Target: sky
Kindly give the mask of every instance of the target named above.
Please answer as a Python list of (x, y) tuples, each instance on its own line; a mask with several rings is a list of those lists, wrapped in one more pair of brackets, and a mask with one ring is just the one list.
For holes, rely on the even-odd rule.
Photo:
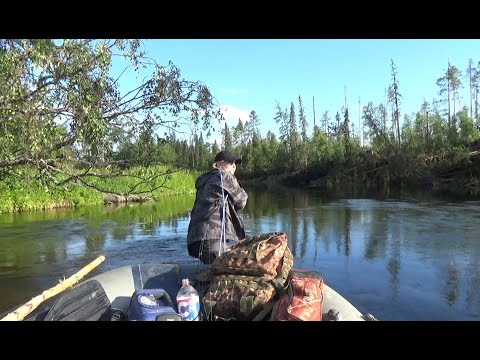
[[(437, 79), (444, 76), (449, 61), (465, 75), (469, 59), (477, 66), (480, 60), (480, 39), (175, 39), (143, 39), (144, 50), (160, 64), (167, 65), (170, 60), (180, 69), (183, 78), (193, 81), (202, 81), (209, 87), (216, 100), (222, 107), (229, 126), (237, 125), (239, 117), (245, 122), (253, 109), (260, 119), (262, 138), (270, 131), (279, 134), (279, 126), (274, 120), (277, 100), (283, 109), (289, 109), (292, 101), (298, 117), (298, 97), (301, 96), (308, 124), (308, 135), (312, 134), (315, 110), (316, 125), (320, 125), (321, 116), (327, 110), (332, 120), (344, 105), (346, 96), (350, 117), (357, 132), (359, 121), (359, 101), (361, 108), (371, 101), (375, 107), (385, 102), (385, 91), (392, 82), (391, 69), (391, 59), (395, 63), (401, 97), (400, 108), (401, 120), (405, 114), (411, 115), (419, 110), (424, 100), (439, 99)], [(460, 93), (463, 105), (469, 105), (468, 82), (462, 78), (463, 88)], [(220, 129), (225, 125), (218, 125), (214, 138), (218, 138)]]

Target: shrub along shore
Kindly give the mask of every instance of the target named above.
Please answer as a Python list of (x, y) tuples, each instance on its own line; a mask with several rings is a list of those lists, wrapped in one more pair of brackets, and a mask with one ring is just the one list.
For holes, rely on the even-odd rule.
[[(160, 177), (148, 185), (144, 184), (137, 185), (138, 179), (134, 176), (135, 172), (148, 171), (154, 174), (162, 174), (167, 173), (166, 168), (161, 166), (157, 166), (147, 169), (135, 169), (130, 172), (131, 176), (125, 176), (109, 178), (95, 183), (105, 189), (109, 188), (110, 192), (102, 192), (92, 187), (87, 186), (79, 182), (75, 183), (69, 183), (67, 188), (53, 185), (48, 186), (34, 180), (8, 178), (0, 182), (0, 213), (44, 210), (56, 208), (64, 208), (103, 204), (134, 202), (143, 202), (156, 199), (163, 196), (190, 194), (195, 191), (194, 183), (199, 173), (188, 171), (176, 171)], [(136, 194), (127, 193), (134, 187)]]

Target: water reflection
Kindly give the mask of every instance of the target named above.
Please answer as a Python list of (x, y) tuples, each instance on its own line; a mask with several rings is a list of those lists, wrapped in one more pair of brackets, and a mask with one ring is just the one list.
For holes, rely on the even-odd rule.
[(107, 234), (98, 232), (86, 236), (86, 256), (91, 255), (102, 252), (104, 248), (106, 237), (107, 239)]
[(446, 283), (446, 287), (444, 296), (449, 306), (453, 306), (457, 299), (459, 292), (459, 282), (460, 276), (459, 271), (457, 265), (454, 260), (455, 259), (450, 259), (447, 268), (446, 277), (445, 275)]
[[(478, 201), (456, 201), (423, 197), (368, 198), (361, 194), (338, 194), (309, 190), (277, 188), (247, 189), (249, 200), (247, 206), (241, 214), (245, 221), (247, 236), (279, 230), (287, 233), (296, 267), (312, 268), (322, 272), (327, 282), (364, 312), (369, 312), (384, 320), (478, 320), (480, 315), (480, 230), (475, 226), (480, 218)], [(99, 207), (33, 213), (0, 215), (0, 312), (39, 293), (57, 283), (59, 279), (69, 276), (99, 255), (104, 254), (107, 259), (96, 272), (136, 262), (158, 262), (197, 261), (186, 253), (186, 234), (194, 196), (168, 198), (153, 204)]]
[(392, 223), (391, 234), (391, 253), (388, 259), (387, 265), (387, 269), (390, 274), (390, 285), (395, 297), (398, 293), (399, 289), (399, 277), (401, 264), (400, 257), (400, 250), (401, 246), (400, 237), (400, 228), (398, 222), (393, 224)]
[[(272, 195), (264, 191), (253, 194), (250, 198), (253, 208), (246, 215), (245, 219), (252, 232), (285, 231), (289, 238), (296, 265), (315, 268), (325, 273), (326, 281), (335, 286), (366, 311), (376, 310), (378, 315), (384, 319), (407, 320), (412, 319), (421, 320), (442, 319), (461, 320), (478, 318), (480, 277), (478, 258), (480, 232), (474, 224), (478, 217), (478, 201), (455, 201), (432, 198), (376, 200), (372, 199), (334, 198), (312, 191), (296, 191), (291, 189), (285, 193), (274, 191)], [(262, 214), (269, 214), (263, 221), (259, 225), (258, 218)], [(272, 201), (264, 201), (270, 195)]]
[(474, 314), (478, 317), (480, 316), (480, 273), (479, 254), (480, 250), (477, 246), (472, 253), (469, 263), (466, 269), (466, 274), (467, 278), (466, 285), (466, 307), (470, 312)]

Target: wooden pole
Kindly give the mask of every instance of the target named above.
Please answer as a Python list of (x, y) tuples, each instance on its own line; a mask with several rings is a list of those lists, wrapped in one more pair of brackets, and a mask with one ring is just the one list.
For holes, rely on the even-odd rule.
[(10, 313), (0, 320), (1, 321), (18, 321), (22, 320), (30, 313), (35, 309), (44, 301), (60, 293), (73, 285), (83, 278), (85, 275), (91, 271), (105, 260), (105, 256), (101, 255), (96, 259), (76, 273), (67, 279), (66, 279), (59, 284), (45, 291), (41, 294), (31, 299), (30, 301), (19, 307), (14, 311)]

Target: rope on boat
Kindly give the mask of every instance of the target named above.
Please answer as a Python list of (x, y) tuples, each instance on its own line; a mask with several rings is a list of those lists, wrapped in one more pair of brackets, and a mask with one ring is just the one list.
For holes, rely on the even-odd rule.
[(220, 242), (219, 251), (218, 255), (226, 251), (226, 229), (225, 231), (226, 223), (225, 219), (226, 209), (226, 204), (228, 196), (228, 193), (226, 196), (225, 193), (223, 183), (223, 179), (222, 170), (220, 170), (221, 185), (222, 193), (222, 216), (221, 227)]

